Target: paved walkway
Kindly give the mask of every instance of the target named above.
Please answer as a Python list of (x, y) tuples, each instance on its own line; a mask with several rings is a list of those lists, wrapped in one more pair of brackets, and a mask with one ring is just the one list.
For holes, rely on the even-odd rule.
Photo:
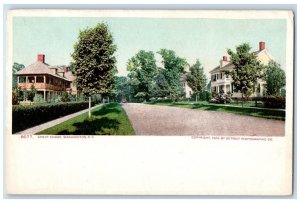
[(283, 136), (285, 133), (285, 122), (283, 121), (246, 116), (229, 113), (199, 110), (195, 110), (176, 107), (171, 107), (155, 105), (140, 104), (132, 103), (123, 104), (123, 107), (132, 123), (137, 135), (220, 135), (239, 136), (243, 135), (248, 136)]
[[(50, 121), (37, 126), (31, 127), (33, 128), (26, 129), (26, 130), (15, 133), (15, 134), (19, 134), (24, 135), (24, 134), (28, 135), (32, 135), (37, 133), (41, 131), (54, 126), (70, 119), (80, 115), (84, 113), (88, 112), (88, 109), (86, 109), (72, 114), (70, 114), (66, 116), (53, 120)], [(102, 104), (98, 105), (97, 105), (91, 108), (93, 111), (93, 109), (98, 107), (102, 105)]]

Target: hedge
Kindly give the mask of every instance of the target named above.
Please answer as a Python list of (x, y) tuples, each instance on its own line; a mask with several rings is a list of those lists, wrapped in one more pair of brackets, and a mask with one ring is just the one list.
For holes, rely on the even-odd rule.
[[(89, 108), (88, 107), (88, 102), (69, 102), (65, 103), (61, 103), (45, 105), (31, 106), (15, 105), (12, 109), (12, 132), (15, 133), (26, 129), (46, 122), (69, 114), (77, 112), (81, 110)], [(94, 105), (94, 103), (91, 104)]]
[(264, 107), (269, 108), (282, 108), (284, 109), (286, 104), (285, 97), (277, 96), (265, 96), (267, 97), (263, 97)]

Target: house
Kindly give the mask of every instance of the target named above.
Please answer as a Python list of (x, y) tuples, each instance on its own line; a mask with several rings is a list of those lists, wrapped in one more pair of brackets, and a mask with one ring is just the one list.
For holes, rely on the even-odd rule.
[(193, 93), (192, 89), (189, 87), (186, 80), (187, 80), (187, 75), (186, 73), (184, 74), (180, 77), (180, 82), (184, 91), (184, 94), (185, 98), (191, 98)]
[[(228, 56), (222, 56), (224, 57), (220, 60), (220, 64), (216, 67), (210, 71), (211, 77), (211, 92), (220, 93), (218, 92), (225, 91), (223, 92), (232, 94), (232, 97), (236, 98), (240, 98), (243, 94), (236, 92), (234, 92), (233, 81), (230, 75), (226, 75), (224, 71), (231, 71), (234, 67), (234, 66), (227, 57)], [(266, 48), (265, 46), (265, 42), (259, 42), (259, 50), (253, 53), (257, 56), (257, 58), (263, 65), (267, 65), (273, 58), (269, 53)], [(264, 89), (265, 81), (259, 79), (257, 83), (257, 85), (254, 92), (250, 97), (260, 97), (264, 95)]]
[(16, 73), (17, 77), (18, 87), (21, 87), (23, 89), (30, 90), (31, 86), (33, 85), (37, 91), (37, 93), (43, 95), (44, 101), (49, 101), (52, 97), (56, 95), (60, 95), (64, 92), (72, 93), (73, 94), (77, 94), (76, 88), (74, 84), (76, 78), (68, 68), (66, 67), (61, 68), (56, 66), (51, 66), (45, 63), (45, 54), (38, 54), (36, 62), (28, 66), (21, 70)]

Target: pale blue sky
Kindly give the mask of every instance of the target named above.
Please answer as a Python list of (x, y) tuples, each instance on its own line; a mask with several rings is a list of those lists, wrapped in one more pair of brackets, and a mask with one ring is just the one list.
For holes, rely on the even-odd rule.
[(239, 43), (248, 42), (254, 51), (258, 50), (258, 45), (259, 41), (265, 41), (269, 52), (281, 66), (285, 70), (286, 38), (286, 20), (268, 20), (264, 19), (254, 20), (209, 19), (177, 19), (141, 18), (85, 18), (63, 17), (59, 18), (53, 17), (14, 17), (13, 26), (13, 62), (21, 63), (27, 66), (36, 61), (38, 53), (46, 54), (45, 59), (48, 64), (53, 65), (69, 65), (74, 44), (77, 40), (79, 30), (87, 27), (91, 27), (102, 22), (108, 24), (113, 36), (118, 49), (116, 53), (119, 75), (126, 75), (126, 61), (141, 49), (156, 52), (162, 48), (172, 49), (180, 56), (186, 58), (191, 65), (198, 58), (203, 65), (207, 76), (209, 71), (218, 65), (220, 60), (223, 55), (227, 55), (226, 50), (228, 48), (234, 49)]

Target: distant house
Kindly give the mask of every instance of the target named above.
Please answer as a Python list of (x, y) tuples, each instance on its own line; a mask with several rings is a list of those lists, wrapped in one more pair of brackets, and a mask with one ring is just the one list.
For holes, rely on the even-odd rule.
[[(227, 57), (228, 56), (223, 56), (222, 60), (220, 60), (220, 64), (216, 67), (210, 71), (211, 77), (211, 92), (215, 92), (218, 93), (222, 91), (226, 93), (232, 93), (232, 97), (234, 97), (238, 98), (242, 96), (241, 93), (235, 92), (234, 93), (233, 81), (230, 75), (225, 75), (225, 71), (231, 71), (234, 67), (234, 66)], [(254, 52), (254, 53), (257, 57), (257, 58), (262, 64), (267, 65), (273, 58), (269, 53), (266, 48), (265, 46), (265, 42), (259, 42), (259, 50)], [(265, 81), (259, 79), (257, 83), (257, 85), (254, 92), (250, 97), (259, 97), (264, 95), (264, 89)]]
[(184, 91), (184, 94), (185, 98), (191, 98), (191, 97), (193, 93), (192, 89), (189, 87), (186, 80), (187, 80), (187, 75), (186, 73), (182, 75), (180, 79), (180, 82)]
[(41, 54), (38, 54), (37, 61), (21, 70), (16, 73), (17, 77), (18, 86), (29, 91), (32, 85), (33, 85), (37, 91), (37, 93), (43, 95), (44, 100), (47, 101), (51, 99), (54, 95), (60, 95), (64, 92), (72, 93), (73, 94), (77, 94), (77, 90), (74, 84), (76, 78), (68, 68), (66, 67), (61, 68), (56, 66), (51, 66), (45, 63), (45, 55)]

